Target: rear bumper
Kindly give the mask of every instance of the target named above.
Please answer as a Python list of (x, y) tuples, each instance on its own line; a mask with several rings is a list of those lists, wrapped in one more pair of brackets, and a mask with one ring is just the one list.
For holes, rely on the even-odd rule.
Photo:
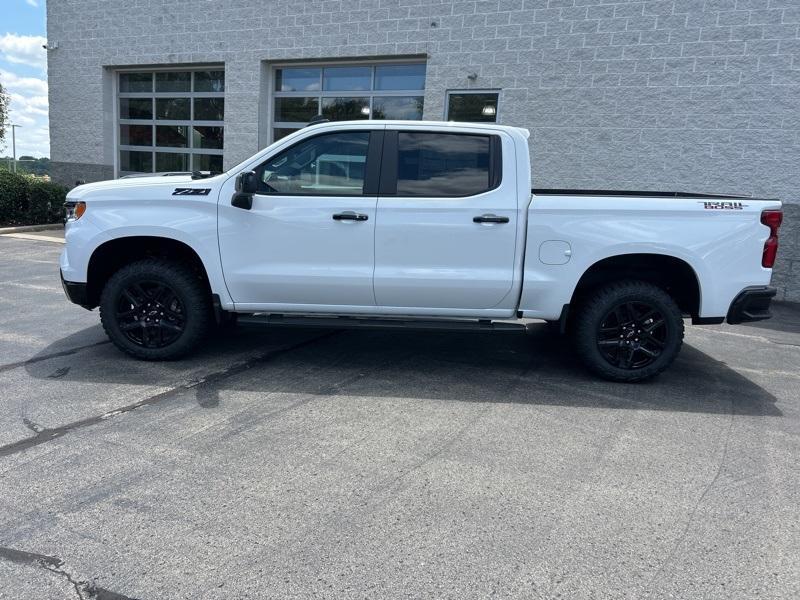
[(730, 324), (737, 324), (741, 323), (768, 319), (772, 316), (769, 310), (772, 299), (777, 294), (777, 289), (772, 287), (751, 287), (744, 290), (740, 293), (732, 303), (727, 315), (727, 322)]
[(63, 272), (60, 272), (62, 286), (67, 297), (70, 301), (83, 307), (89, 309), (94, 308), (88, 303), (87, 284), (85, 283), (67, 281), (64, 279)]

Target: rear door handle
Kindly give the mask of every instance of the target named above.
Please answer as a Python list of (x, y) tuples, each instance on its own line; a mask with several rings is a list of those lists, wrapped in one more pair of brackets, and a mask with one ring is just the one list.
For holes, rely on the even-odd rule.
[(492, 214), (486, 214), (482, 215), (473, 217), (473, 223), (507, 223), (510, 221), (509, 217), (499, 216)]
[(368, 215), (351, 211), (347, 211), (342, 213), (337, 213), (332, 216), (333, 220), (340, 221), (344, 220), (361, 221), (368, 221)]

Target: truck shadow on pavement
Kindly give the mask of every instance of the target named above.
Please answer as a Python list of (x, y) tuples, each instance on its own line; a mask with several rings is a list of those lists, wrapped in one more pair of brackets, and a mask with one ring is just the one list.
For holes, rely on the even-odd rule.
[[(99, 327), (92, 327), (59, 340), (23, 364), (28, 374), (35, 379), (56, 379), (66, 384), (61, 401), (79, 400), (81, 386), (72, 383), (151, 385), (182, 390), (193, 389), (198, 405), (207, 410), (223, 406), (227, 392), (288, 393), (311, 397), (341, 396), (367, 398), (418, 399), (466, 402), (512, 403), (549, 406), (670, 411), (757, 416), (782, 416), (771, 393), (712, 357), (686, 344), (673, 367), (654, 380), (640, 384), (618, 384), (601, 380), (586, 372), (573, 354), (569, 342), (548, 332), (543, 324), (531, 324), (527, 333), (427, 332), (373, 330), (273, 329), (245, 326), (212, 337), (201, 352), (181, 361), (153, 363), (135, 361), (102, 340)], [(159, 402), (172, 396), (162, 392), (157, 395)]]

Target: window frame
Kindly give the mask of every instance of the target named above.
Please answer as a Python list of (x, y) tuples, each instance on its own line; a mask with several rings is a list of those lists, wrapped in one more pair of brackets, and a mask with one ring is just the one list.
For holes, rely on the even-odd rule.
[[(497, 98), (495, 115), (494, 121), (466, 121), (468, 123), (474, 123), (478, 124), (483, 123), (499, 123), (501, 98), (501, 89), (490, 88), (476, 89), (450, 89), (446, 90), (444, 110), (444, 120), (450, 122), (450, 99), (451, 95), (473, 95), (496, 94)], [(456, 122), (465, 122), (465, 121), (453, 121)]]
[[(416, 199), (430, 198), (455, 200), (474, 197), (494, 191), (502, 185), (503, 177), (502, 140), (498, 132), (435, 131), (420, 129), (409, 129), (385, 130), (379, 189), (379, 197), (385, 197)], [(432, 135), (452, 136), (456, 135), (469, 136), (480, 136), (489, 138), (489, 188), (476, 193), (463, 195), (402, 195), (397, 193), (399, 156), (399, 133), (418, 133)]]
[(265, 165), (285, 153), (300, 145), (324, 136), (352, 133), (369, 133), (364, 172), (364, 184), (360, 194), (312, 193), (275, 193), (263, 192), (260, 187), (256, 195), (267, 197), (341, 197), (355, 198), (373, 197), (378, 195), (379, 180), (381, 173), (382, 154), (385, 133), (383, 129), (359, 128), (320, 132), (303, 138), (271, 155), (252, 169), (256, 173), (260, 186), (261, 182), (261, 172)]
[[(201, 120), (194, 120), (194, 98), (222, 98), (224, 103), (226, 94), (224, 89), (220, 92), (195, 92), (195, 72), (221, 71), (225, 74), (224, 64), (174, 65), (159, 67), (146, 65), (116, 69), (112, 70), (113, 94), (113, 135), (114, 167), (115, 177), (131, 174), (145, 174), (149, 172), (123, 170), (121, 156), (122, 151), (135, 152), (145, 152), (151, 155), (152, 169), (149, 173), (158, 173), (156, 153), (188, 155), (188, 167), (187, 172), (195, 170), (195, 156), (199, 155), (224, 156), (225, 141), (223, 136), (223, 147), (218, 149), (193, 147), (194, 127), (221, 127), (225, 136), (225, 118), (219, 121)], [(189, 119), (157, 119), (156, 102), (158, 98), (185, 98), (189, 100)], [(190, 73), (190, 91), (156, 92), (156, 73)], [(120, 101), (125, 98), (132, 99), (151, 99), (152, 114), (150, 119), (130, 119), (122, 118), (120, 112)], [(161, 146), (157, 144), (157, 126), (187, 126), (187, 147)], [(144, 125), (152, 128), (151, 145), (139, 146), (121, 143), (121, 125)], [(120, 76), (131, 73), (145, 73), (150, 75), (151, 83), (151, 92), (120, 92)]]
[[(359, 61), (311, 61), (276, 63), (269, 66), (269, 101), (266, 106), (267, 114), (267, 138), (271, 144), (275, 142), (275, 131), (279, 129), (303, 129), (309, 122), (297, 121), (280, 121), (275, 119), (276, 98), (315, 98), (317, 102), (317, 116), (322, 115), (324, 98), (369, 98), (369, 117), (360, 120), (381, 122), (385, 119), (373, 119), (375, 98), (392, 97), (421, 97), (423, 101), (423, 114), (420, 120), (424, 120), (424, 102), (427, 83), (428, 70), (427, 57), (412, 57), (392, 59)], [(421, 89), (403, 90), (376, 90), (376, 68), (383, 66), (400, 66), (402, 65), (417, 65), (425, 67), (425, 80)], [(342, 91), (324, 90), (324, 69), (337, 67), (370, 67), (370, 89)], [(278, 70), (294, 68), (320, 69), (318, 90), (282, 91), (276, 90), (276, 75)]]

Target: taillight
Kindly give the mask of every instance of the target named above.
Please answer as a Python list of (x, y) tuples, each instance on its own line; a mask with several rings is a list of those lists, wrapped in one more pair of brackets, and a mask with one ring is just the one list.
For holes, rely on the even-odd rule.
[(762, 267), (771, 268), (774, 266), (778, 249), (778, 231), (783, 219), (783, 214), (781, 210), (764, 210), (761, 214), (761, 223), (770, 228), (770, 235), (764, 245), (762, 260)]

